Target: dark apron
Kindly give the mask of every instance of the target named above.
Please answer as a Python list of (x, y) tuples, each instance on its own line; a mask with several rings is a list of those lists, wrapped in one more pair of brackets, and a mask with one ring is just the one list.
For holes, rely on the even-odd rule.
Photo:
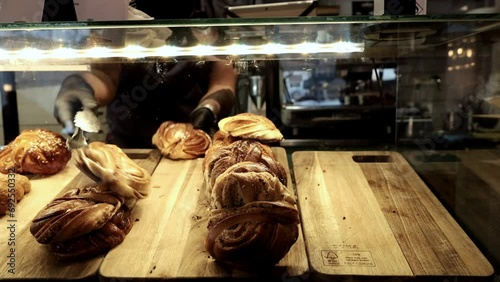
[(116, 97), (107, 107), (107, 120), (109, 128), (106, 142), (125, 148), (153, 148), (151, 140), (153, 135), (161, 124), (166, 121), (189, 122), (189, 115), (196, 106), (207, 90), (211, 63), (180, 62), (176, 63), (160, 63), (138, 63), (128, 64), (123, 67)]

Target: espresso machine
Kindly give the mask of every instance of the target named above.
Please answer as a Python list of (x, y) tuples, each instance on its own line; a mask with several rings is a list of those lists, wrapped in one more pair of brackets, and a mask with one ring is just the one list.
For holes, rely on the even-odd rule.
[(271, 104), (268, 100), (271, 96), (267, 94), (273, 91), (269, 89), (273, 84), (273, 77), (269, 75), (269, 70), (266, 69), (267, 62), (255, 62), (242, 61), (237, 63), (237, 68), (239, 75), (237, 83), (237, 103), (236, 112), (239, 113), (247, 112), (268, 117), (268, 105)]

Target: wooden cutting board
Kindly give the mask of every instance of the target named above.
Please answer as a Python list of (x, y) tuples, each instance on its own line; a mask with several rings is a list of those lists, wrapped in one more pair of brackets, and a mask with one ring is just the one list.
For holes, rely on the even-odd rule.
[[(15, 274), (9, 273), (10, 266), (5, 263), (6, 256), (2, 255), (0, 270), (0, 278), (9, 279), (81, 279), (96, 275), (103, 256), (75, 263), (66, 263), (58, 260), (48, 252), (47, 247), (38, 243), (29, 231), (31, 221), (41, 209), (53, 199), (72, 189), (92, 184), (92, 180), (83, 174), (76, 168), (72, 159), (64, 170), (58, 174), (46, 177), (34, 177), (31, 181), (33, 190), (16, 206), (15, 239)], [(124, 149), (125, 153), (152, 174), (161, 157), (159, 150), (143, 149)], [(6, 235), (2, 235), (0, 253), (9, 255), (11, 246), (8, 245)], [(9, 219), (5, 217), (0, 222), (2, 230), (10, 225)]]
[(346, 275), (396, 276), (490, 276), (493, 272), (493, 268), (483, 255), (400, 154), (393, 152), (306, 152), (302, 151), (293, 153), (292, 157), (298, 200), (307, 252), (312, 273), (319, 276)]
[[(202, 170), (202, 159), (177, 161), (162, 159), (153, 176), (153, 190), (150, 196), (137, 204), (133, 211), (133, 215), (137, 221), (123, 243), (107, 254), (99, 270), (102, 280), (114, 281), (112, 279), (131, 278), (147, 279), (188, 278), (243, 278), (263, 276), (298, 279), (299, 276), (307, 275), (308, 265), (303, 238), (301, 233), (298, 240), (292, 247), (289, 253), (273, 268), (259, 273), (239, 270), (218, 264), (209, 256), (204, 247), (204, 240), (207, 235), (208, 201), (205, 192)], [(284, 148), (272, 148), (280, 161), (285, 167), (291, 182), (286, 154)]]

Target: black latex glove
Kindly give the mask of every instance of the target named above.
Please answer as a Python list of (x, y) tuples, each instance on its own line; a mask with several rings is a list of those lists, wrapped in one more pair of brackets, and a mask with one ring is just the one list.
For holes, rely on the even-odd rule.
[(56, 119), (63, 127), (62, 133), (70, 135), (74, 134), (74, 118), (77, 112), (81, 110), (96, 110), (98, 105), (94, 95), (93, 90), (86, 82), (83, 78), (77, 75), (71, 75), (64, 80), (55, 101), (54, 112), (54, 116)]
[(193, 125), (194, 128), (200, 129), (204, 131), (211, 136), (213, 136), (218, 129), (217, 123), (216, 121), (216, 117), (212, 110), (206, 107), (200, 107), (196, 109), (190, 114), (190, 120)]

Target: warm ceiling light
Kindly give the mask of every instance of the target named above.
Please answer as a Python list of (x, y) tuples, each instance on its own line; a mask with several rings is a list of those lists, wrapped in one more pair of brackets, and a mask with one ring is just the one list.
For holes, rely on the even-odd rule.
[(15, 59), (20, 60), (59, 59), (84, 59), (107, 58), (119, 57), (132, 58), (155, 57), (161, 56), (166, 57), (189, 56), (196, 56), (196, 57), (213, 55), (218, 56), (259, 55), (288, 54), (304, 54), (327, 53), (343, 53), (364, 52), (364, 43), (341, 42), (323, 44), (317, 43), (285, 44), (271, 43), (263, 45), (240, 45), (236, 44), (227, 46), (215, 46), (201, 45), (190, 47), (185, 47), (165, 46), (154, 48), (148, 48), (136, 45), (132, 45), (122, 48), (115, 48), (95, 47), (85, 50), (81, 50), (65, 48), (60, 48), (52, 50), (42, 50), (31, 48), (27, 48), (13, 51), (3, 50), (0, 49), (0, 59), (9, 60)]

